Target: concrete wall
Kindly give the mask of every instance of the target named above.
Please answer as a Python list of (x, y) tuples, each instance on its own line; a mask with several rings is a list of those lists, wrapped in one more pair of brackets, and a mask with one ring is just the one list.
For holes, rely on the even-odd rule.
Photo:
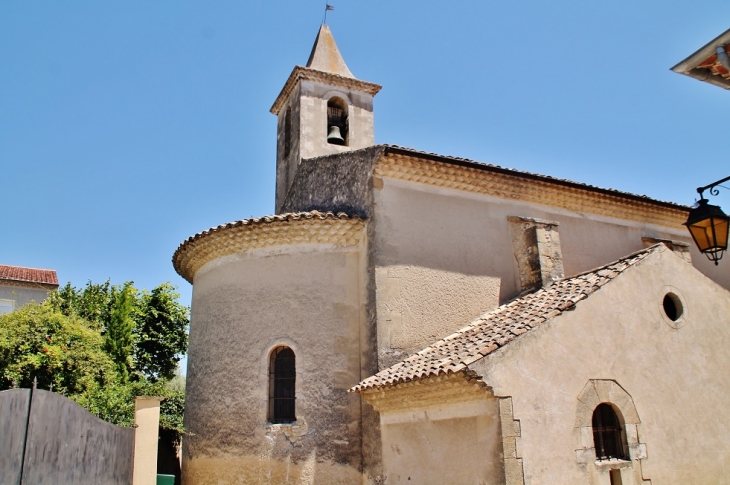
[(504, 483), (500, 455), (498, 400), (493, 398), (447, 405), (437, 404), (404, 411), (385, 412), (381, 413), (381, 422), (383, 446), (383, 462), (388, 484), (419, 484), (423, 485), (462, 484), (491, 484)]
[[(725, 410), (730, 399), (730, 357), (725, 344), (730, 338), (730, 294), (707, 279), (668, 250), (632, 268), (579, 304), (574, 311), (565, 313), (488, 356), (474, 368), (498, 397), (512, 396), (514, 419), (519, 421), (521, 433), (517, 440), (517, 457), (522, 459), (525, 484), (578, 484), (609, 485), (608, 466), (594, 461), (590, 448), (592, 436), (584, 421), (598, 402), (610, 401), (623, 411), (633, 461), (621, 470), (623, 485), (642, 483), (642, 477), (654, 484), (687, 483), (728, 484), (730, 479), (726, 472), (730, 464), (730, 418)], [(678, 295), (684, 308), (684, 316), (675, 323), (667, 318), (662, 307), (663, 296), (670, 291)], [(591, 379), (601, 381), (606, 388), (587, 405), (579, 401)]]
[[(381, 369), (466, 325), (477, 316), (516, 296), (521, 290), (508, 217), (515, 216), (557, 221), (565, 275), (573, 275), (605, 264), (644, 247), (642, 236), (690, 242), (684, 227), (671, 230), (663, 227), (569, 211), (550, 207), (406, 181), (377, 177), (374, 181), (374, 208), (371, 222), (374, 226), (374, 263), (376, 267), (378, 343)], [(694, 261), (704, 271), (708, 269), (704, 256), (693, 254)]]
[(139, 396), (135, 398), (134, 436), (134, 458), (133, 485), (152, 485), (156, 484), (158, 454), (160, 403), (164, 398), (147, 396)]
[[(363, 247), (345, 247), (326, 244), (311, 244), (259, 249), (220, 258), (206, 265), (196, 273), (192, 305), (185, 426), (193, 434), (186, 436), (183, 448), (183, 479), (187, 485), (214, 483), (362, 483), (361, 398), (345, 391), (364, 377), (361, 368), (370, 352), (366, 310), (367, 283)], [(296, 423), (271, 425), (267, 422), (268, 370), (270, 352), (280, 344), (292, 348), (296, 356)]]
[[(301, 160), (305, 159), (346, 152), (374, 145), (373, 96), (339, 87), (335, 87), (309, 81), (301, 80), (299, 84), (292, 92), (287, 103), (278, 116), (276, 210), (279, 212)], [(339, 97), (348, 104), (348, 146), (333, 145), (327, 142), (327, 101), (333, 97)], [(292, 140), (291, 151), (288, 157), (284, 158), (284, 129), (287, 106), (292, 108)]]
[(5, 285), (0, 283), (0, 300), (8, 300), (13, 301), (14, 310), (16, 310), (32, 301), (38, 302), (39, 303), (45, 300), (50, 290), (39, 288), (30, 288), (12, 285)]

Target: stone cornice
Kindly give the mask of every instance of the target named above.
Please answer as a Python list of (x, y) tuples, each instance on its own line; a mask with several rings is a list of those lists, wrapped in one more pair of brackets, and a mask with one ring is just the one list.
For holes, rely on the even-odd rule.
[(689, 208), (644, 197), (526, 173), (489, 165), (437, 159), (430, 155), (398, 149), (386, 149), (374, 167), (374, 175), (378, 176), (423, 183), (436, 186), (561, 208), (572, 211), (588, 213), (675, 228), (679, 228), (686, 220)]
[(335, 214), (331, 212), (323, 213), (313, 211), (300, 213), (286, 214), (237, 221), (215, 227), (191, 237), (181, 244), (174, 254), (172, 260), (175, 270), (185, 279), (192, 284), (196, 273), (202, 266), (215, 259), (228, 255), (259, 248), (300, 244), (319, 244), (358, 245), (363, 235), (364, 220), (357, 216), (350, 216), (343, 213)]
[(380, 412), (389, 411), (396, 411), (439, 404), (464, 402), (480, 400), (492, 396), (491, 388), (484, 383), (480, 378), (468, 372), (458, 372), (422, 378), (381, 388), (362, 391), (355, 391), (351, 388), (350, 392), (359, 392), (367, 402)]
[(270, 112), (275, 115), (278, 115), (298, 82), (302, 79), (327, 85), (335, 86), (354, 91), (364, 92), (373, 96), (378, 93), (382, 86), (364, 81), (335, 74), (304, 67), (296, 65), (271, 108)]

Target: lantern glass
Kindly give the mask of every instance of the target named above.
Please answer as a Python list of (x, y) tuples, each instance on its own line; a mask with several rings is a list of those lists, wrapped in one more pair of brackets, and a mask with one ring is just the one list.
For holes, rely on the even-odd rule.
[(699, 202), (699, 206), (691, 211), (685, 224), (688, 228), (699, 250), (715, 263), (722, 257), (725, 250), (727, 250), (730, 218), (721, 211), (720, 207), (707, 204), (707, 200), (701, 199)]

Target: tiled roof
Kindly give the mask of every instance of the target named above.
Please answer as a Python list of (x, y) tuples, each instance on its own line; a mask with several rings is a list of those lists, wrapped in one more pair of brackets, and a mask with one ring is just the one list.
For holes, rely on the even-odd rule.
[(649, 203), (662, 205), (676, 209), (689, 211), (691, 207), (673, 202), (654, 199), (649, 196), (627, 192), (609, 188), (600, 187), (575, 181), (516, 169), (508, 168), (489, 163), (480, 162), (460, 157), (442, 155), (392, 144), (377, 145), (384, 148), (386, 154), (392, 153), (406, 155), (459, 165), (524, 177), (591, 191), (599, 192)]
[(353, 235), (359, 234), (364, 220), (357, 215), (349, 215), (345, 213), (311, 211), (307, 212), (287, 213), (236, 221), (217, 226), (192, 236), (179, 245), (172, 258), (173, 265), (178, 273), (191, 283), (196, 270), (211, 260), (221, 256), (254, 248), (309, 242), (329, 242), (343, 244), (360, 240)]
[(48, 285), (58, 286), (58, 282), (56, 270), (30, 268), (4, 265), (0, 265), (0, 280)]
[(635, 253), (610, 264), (579, 275), (559, 280), (535, 292), (514, 300), (480, 317), (464, 328), (400, 362), (364, 380), (350, 390), (356, 392), (390, 386), (420, 378), (470, 370), (468, 366), (565, 311), (570, 309), (619, 275), (628, 268), (638, 263), (663, 246), (659, 244)]
[(342, 212), (337, 213), (331, 212), (321, 212), (315, 211), (306, 212), (286, 213), (255, 218), (246, 219), (222, 224), (191, 236), (179, 246), (178, 251), (199, 239), (208, 235), (227, 229), (239, 226), (248, 226), (269, 224), (273, 223), (303, 220), (337, 220), (360, 219), (358, 215), (352, 216)]

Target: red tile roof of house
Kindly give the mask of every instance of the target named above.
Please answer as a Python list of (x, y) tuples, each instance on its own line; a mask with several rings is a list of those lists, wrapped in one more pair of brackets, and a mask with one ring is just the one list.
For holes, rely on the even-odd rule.
[(58, 278), (55, 270), (30, 268), (5, 265), (0, 265), (0, 283), (3, 281), (10, 281), (14, 282), (47, 285), (58, 287)]

